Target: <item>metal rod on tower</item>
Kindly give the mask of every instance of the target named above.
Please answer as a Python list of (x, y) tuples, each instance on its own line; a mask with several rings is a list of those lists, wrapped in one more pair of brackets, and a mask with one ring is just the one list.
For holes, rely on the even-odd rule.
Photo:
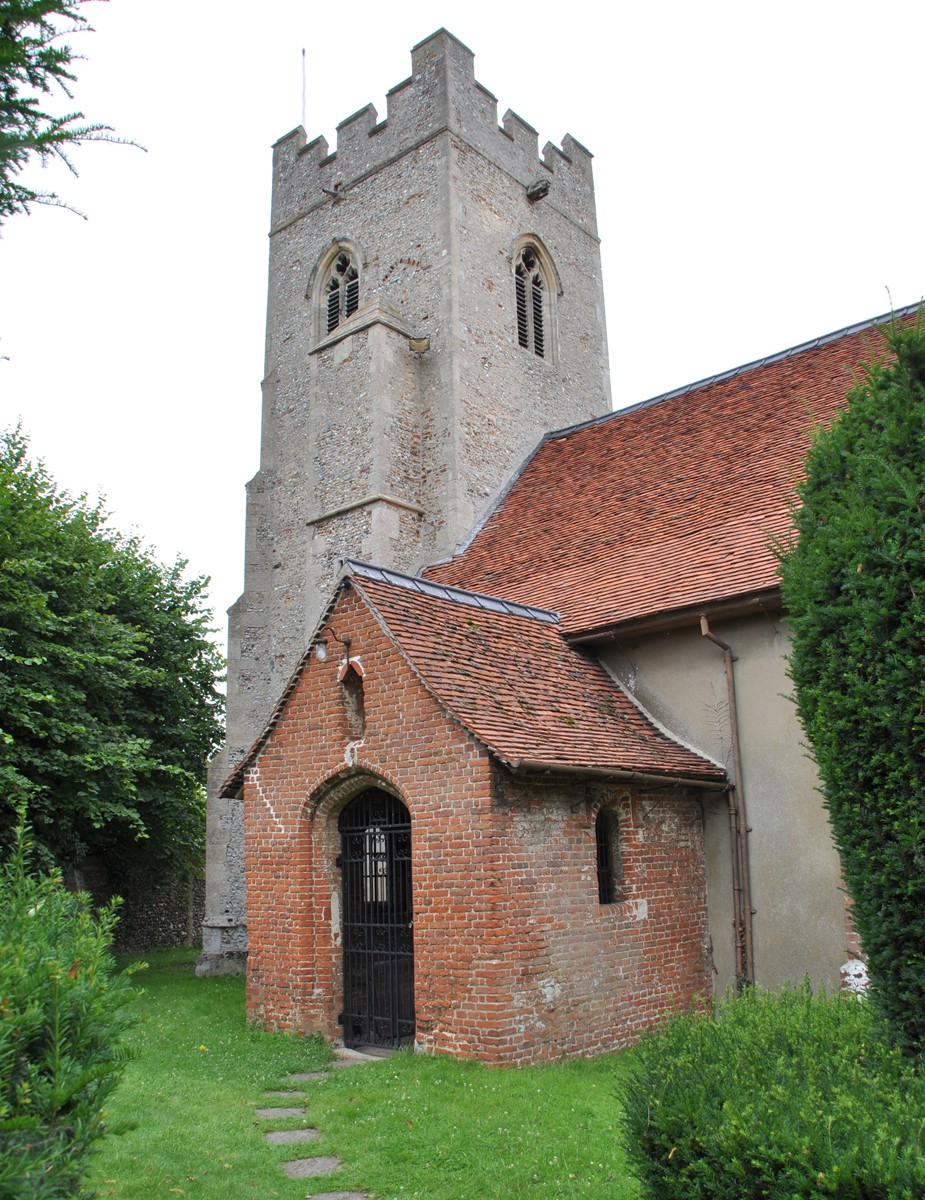
[(304, 46), (302, 49), (302, 101), (301, 124), (304, 130), (306, 119), (306, 54)]

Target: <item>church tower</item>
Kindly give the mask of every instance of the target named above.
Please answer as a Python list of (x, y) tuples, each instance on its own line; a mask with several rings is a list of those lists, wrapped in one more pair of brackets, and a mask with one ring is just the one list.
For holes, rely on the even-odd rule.
[(610, 410), (603, 298), (590, 154), (570, 136), (538, 153), (536, 130), (510, 111), (498, 127), (496, 98), (474, 79), (473, 53), (443, 29), (412, 49), (412, 75), (389, 92), (385, 121), (370, 104), (338, 125), (336, 151), (297, 128), (274, 146), (268, 311), (260, 469), (248, 486), (244, 592), (229, 612), (228, 721), (226, 749), (213, 765), (207, 840), (207, 893), (201, 973), (239, 968), (246, 945), (241, 802), (216, 799), (219, 784), (261, 731), (331, 597), (342, 559), (348, 557), (409, 572), (454, 552), (546, 430), (584, 421)]

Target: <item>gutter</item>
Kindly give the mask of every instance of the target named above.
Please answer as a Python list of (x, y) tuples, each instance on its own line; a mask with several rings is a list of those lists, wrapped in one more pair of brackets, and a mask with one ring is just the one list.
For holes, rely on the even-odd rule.
[(779, 586), (761, 592), (748, 594), (704, 605), (692, 605), (657, 616), (650, 615), (613, 623), (588, 630), (564, 633), (566, 640), (573, 646), (588, 644), (597, 645), (629, 638), (696, 626), (706, 616), (719, 620), (725, 620), (762, 613), (777, 612), (782, 608), (781, 592)]
[(539, 772), (565, 774), (631, 782), (719, 791), (725, 787), (722, 779), (706, 780), (678, 775), (668, 775), (610, 768), (572, 765), (550, 760), (528, 759), (511, 760), (507, 765), (513, 773)]

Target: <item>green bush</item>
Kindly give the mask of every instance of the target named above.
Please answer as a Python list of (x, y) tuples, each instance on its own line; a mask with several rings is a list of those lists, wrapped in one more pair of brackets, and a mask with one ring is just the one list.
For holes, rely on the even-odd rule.
[(887, 360), (869, 364), (847, 397), (847, 410), (814, 438), (794, 520), (795, 541), (780, 564), (783, 592), (793, 639), (790, 667), (800, 717), (817, 764), (857, 928), (868, 959), (874, 1004), (889, 1023), (890, 1036), (910, 1057), (925, 1057), (925, 603), (925, 310), (909, 326), (895, 323), (883, 331)]
[(925, 1196), (925, 1079), (899, 1052), (878, 1038), (869, 1004), (854, 997), (813, 997), (808, 985), (774, 994), (755, 989), (721, 1003), (715, 1017), (687, 1014), (643, 1039), (623, 1094), (629, 1156), (648, 1195), (659, 1200), (790, 1200), (806, 1197), (837, 1197), (841, 1200), (911, 1200)]
[(119, 1080), (128, 1053), (119, 1045), (120, 1036), (135, 1020), (126, 1007), (133, 994), (127, 972), (117, 973), (108, 951), (116, 921), (114, 907), (94, 914), (88, 895), (67, 892), (56, 874), (34, 877), (28, 873), (26, 843), (21, 835), (12, 856), (0, 870), (0, 1196), (5, 1200), (79, 1196), (88, 1153), (104, 1130), (104, 1104)]

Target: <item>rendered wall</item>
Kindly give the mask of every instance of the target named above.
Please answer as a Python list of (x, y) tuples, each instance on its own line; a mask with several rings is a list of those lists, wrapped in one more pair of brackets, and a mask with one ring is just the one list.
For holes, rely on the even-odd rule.
[[(702, 829), (698, 804), (684, 793), (583, 784), (551, 777), (513, 781), (438, 705), (353, 592), (346, 592), (331, 617), (364, 671), (366, 727), (363, 742), (349, 742), (336, 657), (310, 663), (245, 783), (245, 836), (249, 889), (248, 1015), (265, 1024), (337, 1037), (342, 999), (337, 815), (364, 786), (383, 786), (399, 795), (410, 811), (412, 826), (417, 1047), (506, 1063), (609, 1050), (627, 1043), (664, 1011), (710, 992)], [(604, 801), (619, 806), (626, 896), (613, 906), (598, 904), (594, 817)]]
[[(787, 632), (781, 619), (766, 615), (711, 625), (712, 631), (733, 649), (750, 851), (755, 974), (758, 982), (770, 988), (809, 976), (815, 984), (837, 988), (841, 963), (848, 957), (840, 865), (817, 789), (817, 772), (804, 746), (786, 672)], [(646, 708), (677, 737), (721, 761), (733, 773), (732, 749), (722, 651), (701, 635), (699, 629), (651, 635), (604, 651), (605, 662)], [(727, 806), (722, 798), (706, 799), (704, 811), (711, 929), (719, 992), (734, 983), (733, 919)]]

